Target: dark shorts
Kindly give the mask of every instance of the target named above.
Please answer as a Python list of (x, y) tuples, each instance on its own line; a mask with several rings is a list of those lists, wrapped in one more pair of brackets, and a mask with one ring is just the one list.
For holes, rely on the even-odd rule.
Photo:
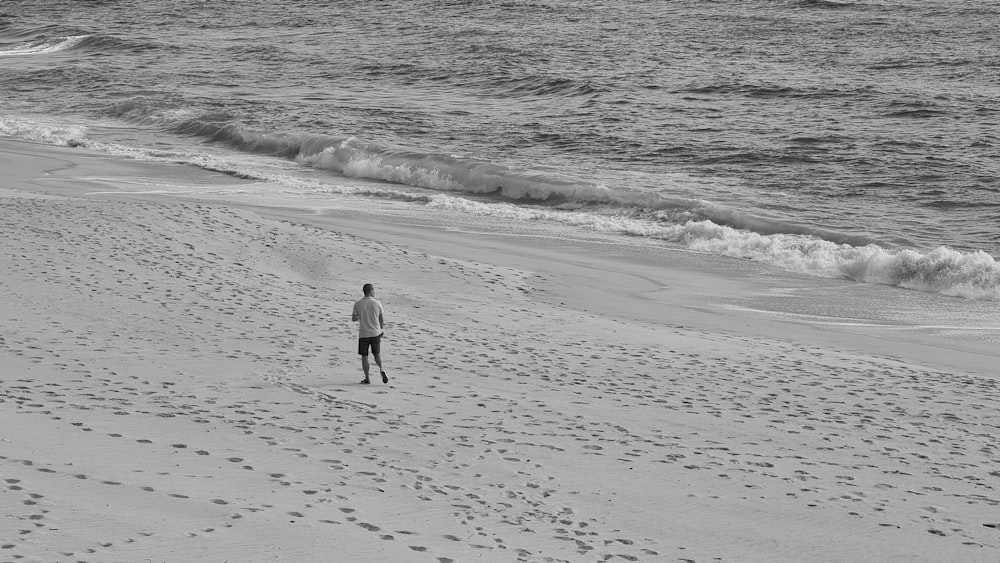
[(380, 355), (380, 342), (382, 334), (374, 337), (369, 337), (359, 338), (358, 343), (358, 354), (364, 356), (368, 356), (368, 350), (370, 347), (372, 355)]

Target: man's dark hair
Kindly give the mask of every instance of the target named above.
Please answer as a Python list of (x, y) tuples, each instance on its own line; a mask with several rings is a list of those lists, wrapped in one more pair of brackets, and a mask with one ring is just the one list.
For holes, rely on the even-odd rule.
[(374, 288), (373, 284), (369, 283), (365, 283), (363, 287), (363, 292), (365, 296), (371, 295), (372, 292)]

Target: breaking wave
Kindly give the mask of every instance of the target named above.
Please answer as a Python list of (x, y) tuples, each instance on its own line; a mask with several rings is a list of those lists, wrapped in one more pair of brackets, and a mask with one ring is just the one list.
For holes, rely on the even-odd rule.
[[(154, 115), (143, 111), (132, 117), (184, 134), (195, 135), (242, 151), (279, 156), (316, 169), (331, 170), (348, 177), (379, 180), (390, 183), (362, 188), (272, 174), (201, 154), (179, 155), (99, 143), (88, 138), (86, 127), (33, 120), (0, 117), (0, 135), (56, 145), (80, 146), (122, 156), (183, 163), (252, 179), (273, 182), (292, 188), (400, 200), (475, 216), (489, 216), (524, 222), (542, 221), (603, 233), (665, 241), (697, 251), (755, 260), (805, 274), (848, 279), (978, 300), (1000, 300), (1000, 264), (986, 252), (963, 252), (943, 247), (927, 250), (877, 244), (866, 236), (825, 231), (813, 226), (794, 225), (704, 201), (666, 197), (654, 192), (617, 190), (544, 172), (517, 169), (482, 161), (452, 156), (391, 149), (356, 139), (320, 135), (260, 134), (232, 124), (215, 125), (181, 110), (162, 111)], [(401, 189), (401, 185), (425, 188), (431, 193)]]
[(676, 223), (657, 221), (655, 217), (631, 217), (614, 213), (574, 212), (542, 208), (526, 208), (512, 204), (476, 202), (444, 195), (431, 197), (429, 205), (468, 213), (528, 221), (550, 221), (605, 233), (642, 237), (676, 243), (693, 250), (774, 264), (787, 270), (813, 275), (847, 279), (859, 282), (881, 284), (975, 300), (1000, 300), (1000, 264), (990, 255), (982, 251), (967, 253), (943, 247), (925, 251), (914, 249), (890, 249), (874, 244), (859, 246), (825, 240), (811, 235), (791, 234), (766, 234), (720, 225), (710, 220), (692, 220)]
[(9, 56), (27, 56), (51, 53), (67, 50), (77, 46), (92, 36), (88, 34), (83, 35), (76, 35), (62, 36), (51, 38), (35, 40), (0, 46), (0, 57)]

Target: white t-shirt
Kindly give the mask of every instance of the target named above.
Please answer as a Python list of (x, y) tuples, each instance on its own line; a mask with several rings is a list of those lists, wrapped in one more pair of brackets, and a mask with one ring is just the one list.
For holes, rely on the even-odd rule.
[(352, 317), (357, 318), (359, 322), (359, 338), (365, 338), (378, 336), (382, 333), (382, 329), (380, 319), (383, 313), (382, 303), (370, 296), (366, 296), (354, 304)]

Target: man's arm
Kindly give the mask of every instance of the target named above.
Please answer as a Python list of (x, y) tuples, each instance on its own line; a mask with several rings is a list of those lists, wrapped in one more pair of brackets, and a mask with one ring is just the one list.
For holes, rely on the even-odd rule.
[(359, 319), (359, 314), (358, 310), (357, 303), (355, 303), (352, 312), (352, 322), (357, 322)]

